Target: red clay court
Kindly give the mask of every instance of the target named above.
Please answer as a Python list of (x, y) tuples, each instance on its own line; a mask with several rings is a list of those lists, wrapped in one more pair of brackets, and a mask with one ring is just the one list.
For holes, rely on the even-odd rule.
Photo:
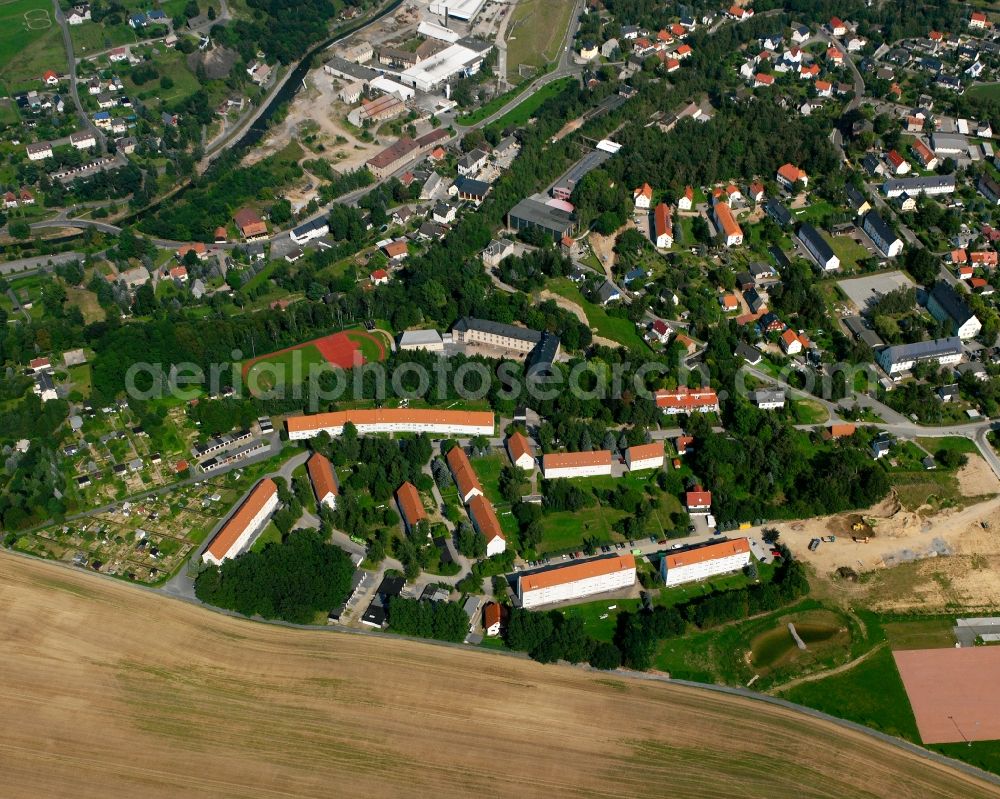
[(996, 740), (1000, 738), (1000, 646), (979, 646), (964, 648), (906, 650), (893, 652), (896, 663), (912, 707), (921, 739), (925, 744)]
[(334, 333), (244, 361), (241, 372), (245, 378), (253, 365), (265, 361), (273, 361), (290, 352), (311, 347), (315, 347), (325, 361), (336, 366), (347, 369), (357, 366), (365, 362), (382, 361), (386, 356), (386, 346), (381, 336), (361, 330), (352, 330)]

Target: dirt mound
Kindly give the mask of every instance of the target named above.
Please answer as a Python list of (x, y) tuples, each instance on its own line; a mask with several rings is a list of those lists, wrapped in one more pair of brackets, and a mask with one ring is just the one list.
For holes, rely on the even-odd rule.
[(239, 57), (237, 52), (224, 47), (214, 47), (203, 51), (199, 50), (187, 55), (187, 63), (192, 72), (196, 72), (199, 66), (203, 68), (208, 79), (219, 80), (228, 76)]

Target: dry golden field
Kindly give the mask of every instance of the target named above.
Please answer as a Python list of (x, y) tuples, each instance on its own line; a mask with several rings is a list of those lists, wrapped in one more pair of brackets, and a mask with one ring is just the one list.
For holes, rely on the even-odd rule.
[(689, 688), (621, 678), (501, 656), (390, 639), (278, 628), (230, 618), (88, 574), (4, 554), (0, 556), (0, 638), (3, 648), (0, 699), (4, 720), (0, 746), (0, 794), (12, 797), (427, 797), (575, 796), (588, 797), (966, 797), (1000, 796), (999, 789), (851, 731), (784, 709)]

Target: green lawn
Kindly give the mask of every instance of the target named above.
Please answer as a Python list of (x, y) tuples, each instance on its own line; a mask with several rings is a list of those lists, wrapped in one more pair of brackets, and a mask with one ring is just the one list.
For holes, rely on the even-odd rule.
[[(375, 363), (381, 361), (383, 356), (383, 351), (373, 339), (373, 335), (366, 332), (352, 331), (346, 331), (347, 337), (358, 345), (365, 362), (368, 363)], [(386, 346), (388, 349), (388, 344), (386, 341)]]
[(575, 0), (521, 0), (516, 7), (508, 28), (507, 43), (508, 79), (515, 83), (519, 80), (518, 65), (523, 64), (540, 68), (557, 59), (575, 6)]
[(269, 543), (274, 543), (281, 544), (282, 536), (272, 520), (259, 535), (252, 546), (250, 551), (255, 552), (261, 552)]
[(503, 94), (499, 95), (470, 113), (459, 116), (456, 121), (462, 125), (472, 125), (484, 119), (497, 112), (509, 102), (524, 92), (528, 85), (527, 82)]
[(586, 300), (576, 286), (567, 278), (554, 278), (547, 283), (547, 288), (563, 297), (581, 306), (592, 328), (596, 330), (597, 335), (607, 338), (632, 349), (647, 350), (648, 346), (639, 334), (635, 325), (627, 318), (610, 316), (603, 308)]
[(246, 373), (246, 384), (251, 391), (262, 390), (266, 391), (277, 386), (299, 384), (309, 373), (310, 367), (327, 363), (317, 348), (312, 344), (268, 357), (254, 363)]
[(861, 245), (848, 236), (831, 236), (824, 231), (820, 235), (828, 242), (840, 261), (842, 268), (851, 268), (856, 267), (858, 262), (870, 257), (868, 251)]
[(978, 453), (978, 449), (973, 440), (962, 436), (938, 437), (920, 437), (916, 439), (917, 443), (932, 454), (942, 450), (957, 452), (964, 454), (974, 454)]
[(909, 702), (890, 649), (885, 647), (858, 665), (844, 672), (824, 679), (801, 684), (782, 695), (788, 700), (913, 741), (919, 741), (915, 720)]
[(973, 99), (982, 99), (990, 102), (994, 102), (1000, 99), (1000, 83), (989, 83), (987, 84), (981, 84), (970, 87), (965, 93), (966, 97)]
[(136, 42), (137, 38), (132, 28), (125, 23), (118, 25), (104, 25), (100, 23), (86, 22), (81, 25), (70, 26), (70, 32), (76, 57), (80, 58), (115, 47)]
[(541, 555), (579, 548), (584, 537), (589, 538), (600, 544), (607, 544), (613, 541), (612, 524), (627, 514), (609, 507), (602, 507), (596, 504), (577, 511), (563, 511), (547, 513), (541, 519), (543, 532), (542, 539), (536, 551)]
[(822, 424), (829, 420), (829, 414), (821, 404), (813, 400), (805, 399), (791, 401), (792, 412), (797, 424)]
[(568, 77), (551, 82), (529, 96), (520, 103), (497, 120), (492, 124), (500, 128), (505, 128), (513, 126), (524, 126), (544, 102), (555, 96), (571, 84), (576, 82), (574, 78)]
[(60, 30), (54, 19), (52, 3), (48, 0), (14, 0), (0, 5), (0, 79), (9, 91), (32, 88), (42, 88), (41, 79), (44, 72), (50, 69), (62, 74), (69, 69)]

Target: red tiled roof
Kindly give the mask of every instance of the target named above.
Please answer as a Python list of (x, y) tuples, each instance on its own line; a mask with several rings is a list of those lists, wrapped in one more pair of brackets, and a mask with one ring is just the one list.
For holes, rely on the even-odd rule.
[(534, 451), (530, 442), (526, 436), (519, 431), (515, 431), (507, 440), (507, 447), (513, 461), (518, 461), (524, 454), (534, 459)]
[(598, 450), (585, 452), (551, 453), (543, 455), (543, 470), (547, 471), (553, 469), (605, 465), (610, 465), (612, 458), (611, 450)]
[(715, 407), (718, 403), (718, 397), (715, 391), (709, 388), (699, 389), (690, 389), (686, 387), (681, 387), (672, 391), (664, 389), (657, 391), (655, 396), (657, 407), (664, 408), (693, 409), (703, 407)]
[(644, 182), (641, 186), (634, 190), (633, 195), (635, 200), (636, 199), (641, 196), (645, 197), (648, 200), (652, 198), (653, 191), (651, 186), (647, 183)]
[(476, 495), (469, 502), (469, 512), (480, 532), (486, 540), (487, 544), (497, 538), (506, 540), (492, 504), (484, 496)]
[(260, 217), (253, 209), (247, 208), (243, 208), (236, 212), (233, 217), (234, 221), (244, 237), (254, 236), (266, 234), (267, 229), (265, 224)]
[(462, 446), (454, 446), (447, 454), (446, 459), (459, 490), (460, 498), (464, 501), (473, 490), (482, 493), (482, 487)]
[(711, 506), (711, 492), (704, 490), (701, 485), (696, 485), (693, 490), (686, 492), (686, 506), (689, 508), (702, 508)]
[(743, 232), (733, 216), (730, 206), (724, 202), (720, 202), (715, 205), (715, 215), (726, 236), (738, 235), (742, 236)]
[(790, 183), (793, 183), (806, 177), (806, 173), (796, 166), (790, 163), (786, 163), (777, 170), (778, 175), (785, 179)]
[(704, 562), (724, 558), (732, 555), (750, 553), (749, 539), (741, 538), (734, 540), (715, 543), (674, 554), (666, 555), (667, 569), (693, 565)]
[(321, 500), (329, 494), (339, 495), (339, 488), (330, 460), (320, 453), (316, 451), (307, 462), (307, 470), (317, 497)]
[(428, 517), (416, 488), (411, 482), (405, 482), (397, 489), (396, 498), (405, 521), (411, 527)]
[(277, 492), (277, 487), (273, 480), (269, 478), (261, 480), (231, 518), (219, 531), (206, 549), (215, 559), (220, 561), (227, 557), (232, 547), (251, 521)]
[(528, 591), (551, 587), (635, 568), (635, 557), (629, 553), (624, 555), (587, 560), (574, 563), (565, 566), (531, 574), (522, 574), (519, 578), (519, 582), (522, 593)]
[(484, 626), (488, 629), (501, 622), (502, 616), (502, 609), (500, 604), (495, 602), (486, 603), (484, 610)]
[(639, 461), (664, 456), (664, 442), (661, 440), (646, 444), (633, 446), (627, 449), (627, 458), (629, 462)]
[(671, 218), (670, 209), (665, 203), (661, 202), (654, 208), (654, 221), (655, 233), (657, 237), (664, 234), (668, 235), (672, 234)]
[(827, 434), (829, 438), (838, 438), (852, 436), (855, 432), (857, 427), (853, 424), (845, 423), (840, 423), (838, 424), (831, 424), (827, 429)]
[(363, 409), (315, 414), (290, 417), (285, 422), (289, 433), (313, 430), (330, 427), (340, 427), (348, 422), (358, 425), (385, 424), (436, 424), (462, 426), (494, 426), (494, 416), (492, 412), (430, 409), (384, 408), (386, 409)]

